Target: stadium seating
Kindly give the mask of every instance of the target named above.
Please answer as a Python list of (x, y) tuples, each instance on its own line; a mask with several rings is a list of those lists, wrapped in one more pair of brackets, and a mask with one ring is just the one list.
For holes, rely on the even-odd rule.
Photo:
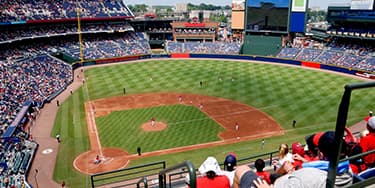
[(133, 16), (126, 5), (121, 1), (102, 0), (98, 1), (83, 0), (79, 1), (69, 1), (71, 0), (55, 1), (54, 3), (50, 3), (46, 0), (24, 1), (8, 0), (10, 1), (2, 1), (2, 13), (0, 17), (0, 22), (13, 22), (31, 20), (46, 20), (63, 19), (76, 18), (77, 16), (76, 9), (79, 8), (81, 17), (86, 18), (115, 17), (118, 16)]
[(348, 54), (349, 55), (345, 55), (341, 58), (336, 61), (336, 65), (339, 66), (351, 68), (355, 66), (357, 64), (363, 60), (364, 60), (364, 57), (360, 56), (359, 56)]
[(296, 57), (295, 59), (300, 60), (308, 61), (312, 61), (318, 57), (322, 52), (322, 50), (316, 49), (304, 48)]
[(218, 54), (239, 54), (239, 53), (241, 45), (240, 43), (231, 42), (233, 43), (219, 42), (187, 42), (183, 43), (177, 42), (169, 42), (167, 43), (167, 47), (166, 49), (168, 53), (197, 53)]
[(340, 58), (344, 55), (344, 52), (340, 51), (332, 50), (324, 50), (321, 55), (317, 58), (314, 60), (317, 62), (325, 64), (329, 64), (334, 65), (336, 60)]
[[(8, 149), (0, 147), (0, 154), (1, 152), (0, 159), (0, 187), (5, 187), (4, 180), (7, 176), (9, 180), (9, 187), (15, 186), (16, 188), (21, 187), (21, 181), (26, 179), (27, 172), (32, 161), (32, 157), (35, 153), (37, 148), (37, 144), (24, 138), (25, 137), (20, 137), (16, 136), (16, 137), (0, 140), (0, 146), (9, 145)], [(28, 185), (24, 187), (29, 187)]]
[(375, 72), (375, 57), (370, 57), (358, 63), (353, 67), (360, 70), (363, 70), (371, 72)]
[(68, 85), (72, 80), (72, 71), (70, 66), (47, 55), (42, 55), (31, 58), (28, 58), (21, 61), (8, 62), (4, 62), (0, 68), (1, 75), (0, 76), (1, 83), (0, 87), (2, 91), (2, 96), (0, 99), (0, 125), (2, 130), (6, 129), (13, 121), (24, 102), (31, 99), (37, 104), (42, 105), (48, 97), (54, 94)]
[(293, 59), (304, 61), (311, 61), (320, 63), (325, 64), (333, 65), (341, 67), (352, 68), (363, 71), (373, 72), (375, 70), (374, 65), (375, 67), (374, 49), (371, 44), (364, 43), (363, 45), (355, 43), (351, 43), (347, 41), (339, 41), (335, 40), (325, 46), (324, 49), (313, 49), (309, 46), (306, 48), (301, 47), (297, 48), (283, 48), (276, 57), (282, 58)]
[[(39, 37), (40, 38), (44, 37), (69, 35), (78, 34), (77, 27), (76, 23), (72, 24), (64, 24), (42, 25), (38, 25), (27, 27), (19, 27), (13, 28), (13, 27), (1, 30), (0, 35), (0, 43), (10, 42), (15, 40), (28, 39)], [(83, 34), (90, 33), (110, 32), (117, 31), (133, 31), (133, 28), (126, 22), (124, 23), (115, 23), (111, 24), (107, 23), (99, 24), (84, 24), (80, 27)]]
[[(120, 35), (103, 35), (99, 36), (85, 37), (83, 44), (84, 48), (83, 52), (84, 54), (84, 59), (100, 59), (118, 57), (128, 56), (132, 55), (151, 54), (151, 49), (148, 43), (148, 41), (143, 38), (137, 38), (140, 36), (133, 32), (127, 32)], [(65, 43), (65, 45), (57, 49), (61, 51), (65, 52), (76, 59), (79, 59), (79, 46), (78, 42), (73, 43)]]
[(282, 49), (277, 56), (277, 57), (282, 58), (293, 59), (300, 53), (301, 49), (297, 48), (282, 48)]

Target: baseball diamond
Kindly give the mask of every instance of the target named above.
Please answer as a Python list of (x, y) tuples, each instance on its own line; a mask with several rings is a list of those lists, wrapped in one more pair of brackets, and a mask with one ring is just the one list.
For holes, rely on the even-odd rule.
[[(62, 139), (59, 147), (54, 176), (56, 181), (69, 180), (70, 184), (79, 187), (88, 186), (89, 181), (86, 173), (92, 173), (112, 169), (106, 169), (105, 164), (116, 163), (118, 168), (156, 161), (165, 160), (169, 164), (175, 164), (185, 160), (191, 160), (198, 165), (206, 156), (213, 156), (222, 159), (229, 150), (240, 156), (247, 156), (261, 152), (273, 151), (278, 143), (299, 140), (303, 140), (305, 135), (315, 131), (332, 130), (335, 126), (337, 107), (343, 84), (360, 81), (350, 77), (291, 66), (276, 66), (272, 64), (245, 61), (225, 60), (195, 60), (191, 59), (175, 60), (162, 60), (147, 60), (108, 65), (101, 67), (90, 67), (84, 71), (86, 83), (65, 100), (60, 106), (51, 135), (60, 134)], [(140, 134), (164, 134), (172, 129), (177, 123), (182, 121), (184, 116), (196, 123), (201, 119), (212, 128), (195, 131), (186, 130), (182, 133), (194, 140), (199, 134), (214, 134), (212, 140), (200, 142), (218, 142), (224, 138), (216, 133), (228, 129), (234, 130), (235, 121), (239, 121), (240, 134), (253, 134), (257, 132), (251, 131), (245, 133), (247, 121), (263, 121), (247, 115), (247, 120), (229, 119), (227, 128), (225, 123), (218, 121), (210, 112), (211, 104), (205, 102), (208, 98), (227, 101), (253, 109), (262, 113), (264, 118), (270, 117), (282, 127), (274, 126), (274, 132), (284, 131), (284, 135), (269, 137), (265, 128), (257, 130), (264, 132), (267, 141), (262, 151), (261, 139), (241, 140), (237, 142), (216, 146), (208, 146), (202, 149), (190, 150), (173, 153), (168, 149), (188, 147), (184, 138), (175, 139), (174, 135), (137, 140), (137, 144), (133, 143), (127, 143), (125, 132), (134, 125)], [(362, 120), (364, 111), (373, 107), (368, 101), (374, 100), (374, 91), (365, 90), (354, 94), (353, 101), (349, 114), (348, 123), (353, 124)], [(154, 115), (157, 122), (166, 123), (166, 128), (160, 131), (146, 132), (142, 130), (142, 124), (148, 124)], [(93, 139), (99, 140), (102, 148), (103, 163), (93, 168), (88, 167), (100, 151), (92, 149)], [(220, 116), (225, 117), (230, 114), (244, 112), (243, 108), (220, 106), (218, 112)], [(83, 170), (76, 171), (72, 166), (78, 164), (80, 156), (84, 159)], [(93, 137), (89, 122), (94, 120), (98, 123), (95, 127), (98, 134)], [(125, 156), (128, 160), (117, 163), (112, 152)], [(166, 143), (172, 142), (171, 148), (163, 148), (155, 139), (163, 139)], [(142, 146), (142, 155), (138, 157), (136, 151), (137, 146)], [(148, 105), (134, 106), (135, 101), (143, 101)], [(294, 129), (291, 123), (295, 119), (299, 125)], [(203, 101), (204, 107), (200, 111), (198, 104)], [(177, 99), (182, 96), (182, 105)], [(168, 151), (151, 154), (159, 150)], [(204, 81), (203, 87), (198, 83)], [(122, 92), (126, 87), (126, 95)], [(168, 140), (169, 136), (175, 140)], [(189, 98), (194, 96), (193, 101)]]
[[(332, 187), (341, 185), (359, 187), (375, 184), (375, 118), (373, 114), (375, 107), (375, 14), (374, 1), (342, 0), (327, 3), (298, 0), (241, 0), (205, 2), (174, 1), (66, 0), (52, 1), (44, 0), (22, 1), (1, 1), (0, 31), (0, 187), (50, 188), (115, 187), (209, 187), (222, 188), (250, 186), (263, 187), (295, 184), (297, 180), (302, 184), (318, 184)], [(308, 167), (317, 168), (310, 172)]]
[[(142, 157), (153, 156), (216, 146), (248, 140), (273, 136), (283, 134), (280, 126), (269, 116), (255, 109), (243, 104), (229, 100), (213, 97), (190, 94), (162, 93), (150, 93), (144, 94), (125, 96), (118, 96), (86, 102), (85, 109), (87, 118), (88, 130), (90, 137), (90, 146), (91, 150), (79, 156), (74, 162), (74, 167), (81, 172), (90, 174), (109, 171), (123, 168), (127, 165), (129, 160), (139, 158), (139, 156), (134, 154), (138, 145), (144, 140), (150, 140), (150, 144), (143, 144), (142, 149), (147, 152), (142, 154)], [(125, 146), (126, 151), (104, 148), (101, 145), (101, 141), (97, 139), (98, 132), (103, 140), (107, 141), (105, 145), (120, 148), (118, 147)], [(168, 123), (157, 122), (154, 126), (148, 120), (148, 114), (153, 114), (157, 117)], [(106, 161), (99, 165), (96, 164), (91, 160), (99, 153)], [(144, 131), (148, 131), (157, 130), (162, 131), (162, 126), (166, 124), (170, 127), (164, 132), (157, 134), (154, 133), (144, 134)], [(242, 127), (241, 131), (236, 131), (232, 125), (234, 120), (241, 123)], [(195, 107), (204, 100), (205, 107), (200, 111)], [(133, 113), (127, 111), (121, 114), (121, 110), (126, 110), (129, 109), (140, 109)], [(176, 106), (159, 107), (160, 106), (176, 104), (180, 104)], [(139, 129), (141, 121), (148, 121), (142, 124), (142, 130)], [(130, 117), (136, 117), (140, 119), (132, 121)], [(110, 133), (113, 129), (117, 130), (115, 135)], [(180, 95), (185, 102), (177, 100)], [(223, 128), (216, 127), (217, 122)], [(145, 108), (151, 112), (144, 113)], [(186, 134), (191, 131), (194, 135)], [(95, 113), (93, 113), (93, 106), (95, 106)], [(99, 131), (97, 132), (95, 127), (99, 127)], [(126, 155), (131, 152), (134, 155)], [(150, 109), (149, 108), (154, 106), (159, 106)], [(175, 142), (180, 139), (183, 141)], [(216, 123), (210, 120), (213, 119)], [(203, 115), (202, 112), (208, 116)]]

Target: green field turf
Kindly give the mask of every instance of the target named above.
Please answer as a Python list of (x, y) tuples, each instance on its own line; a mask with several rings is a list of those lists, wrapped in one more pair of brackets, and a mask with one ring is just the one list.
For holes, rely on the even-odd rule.
[[(297, 140), (302, 142), (305, 136), (317, 131), (334, 130), (339, 103), (343, 93), (345, 84), (359, 82), (355, 79), (328, 73), (294, 67), (232, 61), (198, 60), (151, 60), (146, 62), (139, 62), (131, 64), (120, 64), (106, 67), (94, 68), (86, 71), (87, 85), (76, 92), (66, 101), (60, 107), (51, 137), (58, 133), (64, 141), (59, 148), (59, 154), (55, 169), (54, 177), (57, 182), (66, 181), (69, 187), (85, 187), (89, 185), (89, 177), (80, 174), (72, 169), (72, 163), (75, 157), (88, 149), (88, 137), (83, 105), (84, 101), (119, 95), (123, 95), (123, 87), (130, 94), (153, 92), (168, 92), (191, 93), (215, 96), (226, 98), (241, 102), (257, 108), (270, 115), (286, 129), (286, 135), (266, 139), (266, 146), (264, 151), (260, 151), (260, 140), (250, 141), (189, 152), (153, 157), (132, 161), (130, 165), (142, 164), (155, 161), (164, 160), (171, 165), (190, 159), (197, 167), (208, 156), (216, 156), (221, 162), (227, 152), (234, 151), (241, 158), (277, 149), (280, 143), (291, 143)], [(369, 110), (375, 109), (373, 103), (375, 96), (375, 90), (357, 90), (353, 94), (348, 119), (348, 126), (363, 119)], [(101, 133), (101, 137), (105, 143), (115, 134)], [(294, 130), (291, 125), (293, 119), (297, 120), (297, 126)], [(203, 88), (199, 88), (199, 80), (203, 80)], [(131, 121), (130, 117), (124, 117), (124, 121)], [(129, 146), (133, 153), (136, 146)], [(125, 141), (119, 140), (119, 144), (123, 145)], [(134, 113), (131, 111), (122, 113)]]
[[(99, 130), (100, 140), (103, 147), (113, 147), (122, 148), (128, 152), (128, 153), (135, 154), (138, 146), (142, 148), (142, 152), (147, 152), (196, 144), (216, 141), (220, 140), (217, 134), (224, 129), (194, 106), (176, 105), (171, 106), (167, 106), (121, 111), (116, 111), (107, 116), (96, 118), (97, 126)], [(157, 117), (157, 121), (165, 122), (168, 126), (167, 129), (159, 132), (145, 132), (140, 128), (143, 123), (147, 123), (150, 124), (151, 117)]]

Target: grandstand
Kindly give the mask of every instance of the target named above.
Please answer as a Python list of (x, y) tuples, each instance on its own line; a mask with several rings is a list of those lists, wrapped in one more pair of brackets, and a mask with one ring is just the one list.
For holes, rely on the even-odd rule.
[(214, 54), (239, 54), (240, 50), (241, 44), (236, 42), (228, 43), (230, 42), (176, 42), (167, 42), (166, 49), (167, 53), (193, 53)]
[[(239, 59), (243, 61), (253, 60), (300, 65), (306, 62), (317, 62), (334, 68), (339, 67), (353, 75), (352, 70), (374, 74), (375, 67), (374, 47), (372, 41), (364, 43), (355, 40), (347, 42), (345, 33), (353, 37), (374, 36), (374, 29), (350, 28), (338, 29), (336, 25), (327, 32), (339, 38), (330, 42), (322, 49), (303, 47), (281, 48), (281, 37), (268, 33), (254, 32), (256, 23), (251, 23), (252, 35), (248, 35), (245, 49), (242, 43), (230, 41), (217, 41), (217, 26), (213, 23), (189, 23), (184, 21), (173, 26), (166, 25), (173, 21), (161, 22), (147, 22), (131, 20), (134, 16), (124, 1), (103, 0), (97, 1), (82, 0), (78, 2), (66, 0), (51, 3), (45, 0), (34, 1), (4, 1), (2, 14), (0, 16), (0, 114), (0, 187), (5, 187), (5, 179), (9, 177), (9, 184), (18, 187), (36, 187), (38, 171), (30, 175), (31, 167), (38, 148), (38, 140), (34, 140), (31, 129), (35, 127), (36, 119), (45, 106), (53, 101), (70, 87), (75, 78), (83, 85), (86, 79), (83, 67), (105, 63), (152, 58), (170, 58), (177, 57)], [(177, 170), (171, 176), (185, 177), (185, 173), (190, 173), (191, 183), (195, 180), (195, 169), (189, 161), (180, 165), (168, 166), (164, 163), (161, 168), (145, 170), (153, 180), (141, 177), (141, 173), (131, 172), (139, 175), (138, 179), (129, 178), (130, 186), (141, 183), (156, 186), (165, 182), (167, 172)], [(226, 87), (237, 84), (235, 76), (238, 72), (224, 73), (224, 82), (220, 74), (222, 69), (214, 73), (206, 73), (212, 76), (218, 74), (217, 83), (222, 83)], [(63, 129), (73, 132), (75, 139), (69, 140), (69, 144), (73, 145), (83, 137), (87, 140), (87, 135), (72, 131), (74, 126), (70, 124)], [(239, 160), (244, 164), (248, 164), (258, 157), (273, 158), (274, 151)], [(151, 47), (165, 45), (165, 53), (159, 56), (152, 54)], [(138, 88), (151, 87), (154, 74), (150, 73), (148, 82)], [(82, 24), (79, 31), (77, 27), (77, 7), (80, 11)], [(74, 111), (68, 113), (83, 114), (81, 106), (74, 106)], [(178, 183), (178, 186), (185, 186), (185, 181), (179, 178), (172, 183)], [(89, 85), (81, 88), (77, 93), (87, 92)], [(167, 89), (182, 84), (171, 82), (172, 86), (166, 84)], [(82, 96), (74, 95), (74, 102), (80, 101)], [(94, 185), (94, 177), (99, 177), (104, 174), (96, 174), (90, 177)], [(196, 83), (199, 77), (187, 80)], [(282, 35), (286, 26), (274, 26), (282, 29)], [(74, 74), (74, 70), (83, 70), (80, 74)], [(121, 85), (121, 91), (125, 95), (125, 86)], [(245, 88), (236, 88), (229, 91), (245, 90)], [(166, 78), (172, 80), (177, 75), (171, 75)], [(73, 121), (78, 124), (79, 119), (74, 116)], [(279, 18), (269, 23), (276, 25)], [(33, 181), (33, 186), (29, 185), (28, 181)], [(127, 169), (120, 169), (121, 172), (131, 170)], [(183, 90), (191, 92), (198, 92), (194, 90)], [(82, 36), (82, 43), (77, 39)], [(242, 50), (245, 55), (239, 56)], [(119, 78), (124, 75), (113, 75)], [(273, 57), (278, 52), (277, 59)], [(212, 71), (210, 66), (207, 72)], [(148, 27), (138, 28), (145, 25)], [(203, 93), (202, 89), (197, 91)], [(146, 164), (138, 168), (143, 168)]]
[[(1, 149), (0, 163), (1, 167), (0, 178), (0, 187), (5, 187), (5, 179), (9, 179), (9, 186), (26, 187), (31, 187), (27, 182), (27, 178), (38, 144), (32, 140), (31, 130), (35, 124), (35, 119), (45, 104), (50, 102), (70, 85), (73, 79), (72, 66), (59, 58), (63, 53), (71, 59), (79, 60), (79, 53), (78, 34), (84, 35), (84, 59), (101, 59), (141, 54), (151, 54), (149, 44), (142, 34), (137, 34), (129, 23), (122, 21), (133, 17), (132, 13), (122, 1), (82, 1), (78, 2), (68, 1), (61, 1), (51, 4), (43, 0), (36, 1), (7, 1), (2, 3), (3, 9), (0, 19), (0, 70), (1, 74), (0, 117)], [(77, 8), (80, 8), (80, 16), (83, 23), (80, 31), (76, 28)]]
[(51, 5), (48, 1), (42, 0), (38, 0), (36, 1), (8, 1), (4, 2), (3, 6), (3, 10), (0, 22), (8, 23), (13, 22), (25, 22), (29, 21), (34, 22), (42, 20), (61, 20), (72, 19), (77, 18), (77, 14), (76, 10), (77, 6), (81, 11), (81, 18), (101, 18), (122, 17), (124, 18), (129, 17), (133, 17), (132, 13), (125, 4), (121, 1), (115, 1), (105, 0), (96, 2), (90, 1), (81, 1), (77, 2), (65, 0), (66, 1), (59, 1)]

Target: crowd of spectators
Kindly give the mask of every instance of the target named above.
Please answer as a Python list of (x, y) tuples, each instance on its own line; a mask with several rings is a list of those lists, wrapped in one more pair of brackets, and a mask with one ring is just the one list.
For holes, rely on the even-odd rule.
[(189, 29), (183, 28), (176, 28), (175, 31), (176, 34), (216, 34), (216, 29), (214, 28), (187, 28)]
[(277, 57), (282, 58), (294, 59), (300, 52), (302, 50), (298, 48), (282, 48), (282, 49), (277, 56)]
[[(107, 58), (120, 57), (134, 55), (151, 54), (151, 48), (147, 40), (139, 37), (144, 36), (133, 32), (127, 32), (114, 35), (102, 35), (88, 36), (84, 37), (83, 42), (83, 53), (84, 59), (88, 60), (93, 59), (102, 59)], [(76, 59), (79, 59), (79, 45), (78, 41), (74, 42), (68, 42), (57, 48), (56, 50), (61, 52), (65, 52)]]
[(0, 187), (11, 187), (20, 188), (31, 187), (26, 181), (27, 172), (32, 163), (32, 159), (37, 148), (37, 144), (35, 142), (28, 140), (26, 132), (18, 132), (15, 137), (7, 139), (3, 139), (0, 143)]
[(328, 29), (327, 33), (337, 35), (355, 36), (358, 37), (366, 37), (371, 38), (375, 37), (375, 28), (373, 27), (369, 27), (365, 29), (356, 28), (348, 27), (332, 28), (334, 27)]
[(320, 56), (313, 61), (316, 61), (325, 64), (330, 64), (332, 65), (336, 63), (334, 62), (344, 56), (345, 53), (341, 51), (331, 50), (324, 50)]
[(241, 43), (233, 42), (183, 42), (185, 43), (179, 42), (167, 42), (166, 52), (171, 53), (196, 53), (217, 54), (239, 54), (241, 46)]
[(46, 20), (63, 19), (76, 18), (77, 14), (76, 9), (79, 8), (81, 17), (86, 18), (108, 17), (129, 16), (133, 16), (131, 12), (128, 8), (123, 1), (115, 0), (104, 0), (96, 1), (86, 0), (76, 1), (70, 0), (56, 1), (52, 2), (45, 0), (25, 1), (17, 0), (11, 0), (7, 1), (2, 1), (2, 13), (0, 17), (0, 22), (10, 22), (30, 20)]
[(375, 70), (375, 57), (369, 57), (355, 65), (353, 68), (361, 70), (369, 71), (370, 72), (374, 72)]
[(0, 88), (0, 120), (1, 130), (4, 132), (8, 126), (12, 123), (18, 112), (26, 101), (34, 101), (38, 106), (42, 106), (45, 101), (50, 97), (66, 87), (72, 80), (72, 71), (70, 66), (48, 55), (41, 55), (34, 57), (25, 59), (21, 61), (0, 61), (0, 81), (1, 79)]
[[(151, 54), (151, 48), (147, 40), (145, 39), (143, 34), (133, 32), (132, 30), (127, 32), (115, 33), (87, 34), (83, 36), (83, 58), (87, 60), (92, 59), (98, 59), (145, 54)], [(78, 34), (73, 37), (67, 37), (61, 36), (48, 38), (48, 40), (44, 40), (45, 38), (34, 39), (29, 41), (24, 41), (19, 45), (6, 45), (0, 46), (0, 61), (8, 61), (21, 60), (25, 58), (32, 57), (41, 53), (54, 53), (63, 52), (78, 60), (80, 56)]]
[(336, 60), (335, 64), (338, 66), (351, 68), (353, 67), (365, 59), (365, 57), (363, 56), (358, 56), (350, 54), (346, 54), (348, 55), (344, 55), (343, 57)]
[(147, 29), (145, 29), (149, 32), (154, 32), (161, 33), (172, 32), (172, 28), (165, 28), (167, 27), (164, 28), (150, 27)]
[(298, 60), (311, 61), (315, 60), (315, 58), (317, 58), (322, 52), (322, 50), (317, 49), (305, 48), (303, 49), (302, 49), (301, 53), (300, 53), (294, 58)]
[[(32, 25), (25, 27), (9, 27), (0, 29), (0, 43), (3, 43), (11, 41), (38, 37), (42, 38), (45, 37), (54, 36), (61, 35), (59, 36), (70, 34), (78, 34), (77, 27), (76, 23), (72, 24), (68, 24), (60, 24), (38, 25)], [(128, 22), (122, 23), (116, 23), (84, 24), (81, 25), (81, 31), (83, 34), (88, 33), (109, 32), (120, 31), (133, 31), (133, 29)]]
[(338, 50), (343, 51), (348, 54), (354, 54), (352, 55), (362, 56), (371, 55), (375, 50), (374, 46), (370, 41), (369, 43), (363, 42), (353, 42), (349, 40), (341, 40), (337, 39), (332, 41), (327, 45), (327, 49), (332, 50)]
[(315, 62), (333, 65), (342, 67), (353, 68), (364, 71), (373, 72), (375, 71), (375, 65), (374, 61), (375, 55), (375, 48), (373, 44), (364, 42), (360, 44), (355, 42), (336, 40), (334, 40), (325, 46), (321, 47), (321, 45), (310, 45), (315, 43), (308, 40), (308, 45), (304, 45), (307, 43), (300, 40), (297, 42), (293, 42), (297, 45), (294, 47), (287, 47), (282, 49), (276, 57), (283, 58), (292, 59)]
[[(227, 155), (224, 162), (224, 170), (220, 169), (218, 162), (215, 157), (208, 157), (200, 166), (198, 170), (197, 183), (197, 187), (219, 187), (223, 188), (238, 187), (278, 188), (287, 187), (308, 187), (321, 188), (326, 187), (326, 183), (329, 169), (329, 162), (336, 158), (336, 154), (332, 149), (336, 144), (334, 131), (328, 131), (324, 132), (318, 132), (305, 137), (305, 145), (295, 141), (290, 147), (285, 143), (280, 144), (279, 149), (279, 154), (277, 158), (272, 159), (272, 164), (266, 166), (265, 161), (261, 158), (256, 159), (255, 162), (237, 166), (237, 156), (232, 152)], [(347, 128), (345, 128), (345, 133), (342, 139), (341, 151), (339, 157), (341, 161), (338, 163), (334, 187), (348, 187), (364, 179), (375, 176), (375, 165), (375, 154), (369, 154), (361, 156), (356, 155), (370, 151), (375, 150), (375, 118), (370, 110), (368, 117), (367, 115), (365, 119), (367, 125), (365, 130), (356, 136)], [(352, 156), (357, 156), (352, 159), (343, 160)], [(228, 161), (230, 162), (228, 169)], [(366, 174), (366, 178), (363, 174)]]

